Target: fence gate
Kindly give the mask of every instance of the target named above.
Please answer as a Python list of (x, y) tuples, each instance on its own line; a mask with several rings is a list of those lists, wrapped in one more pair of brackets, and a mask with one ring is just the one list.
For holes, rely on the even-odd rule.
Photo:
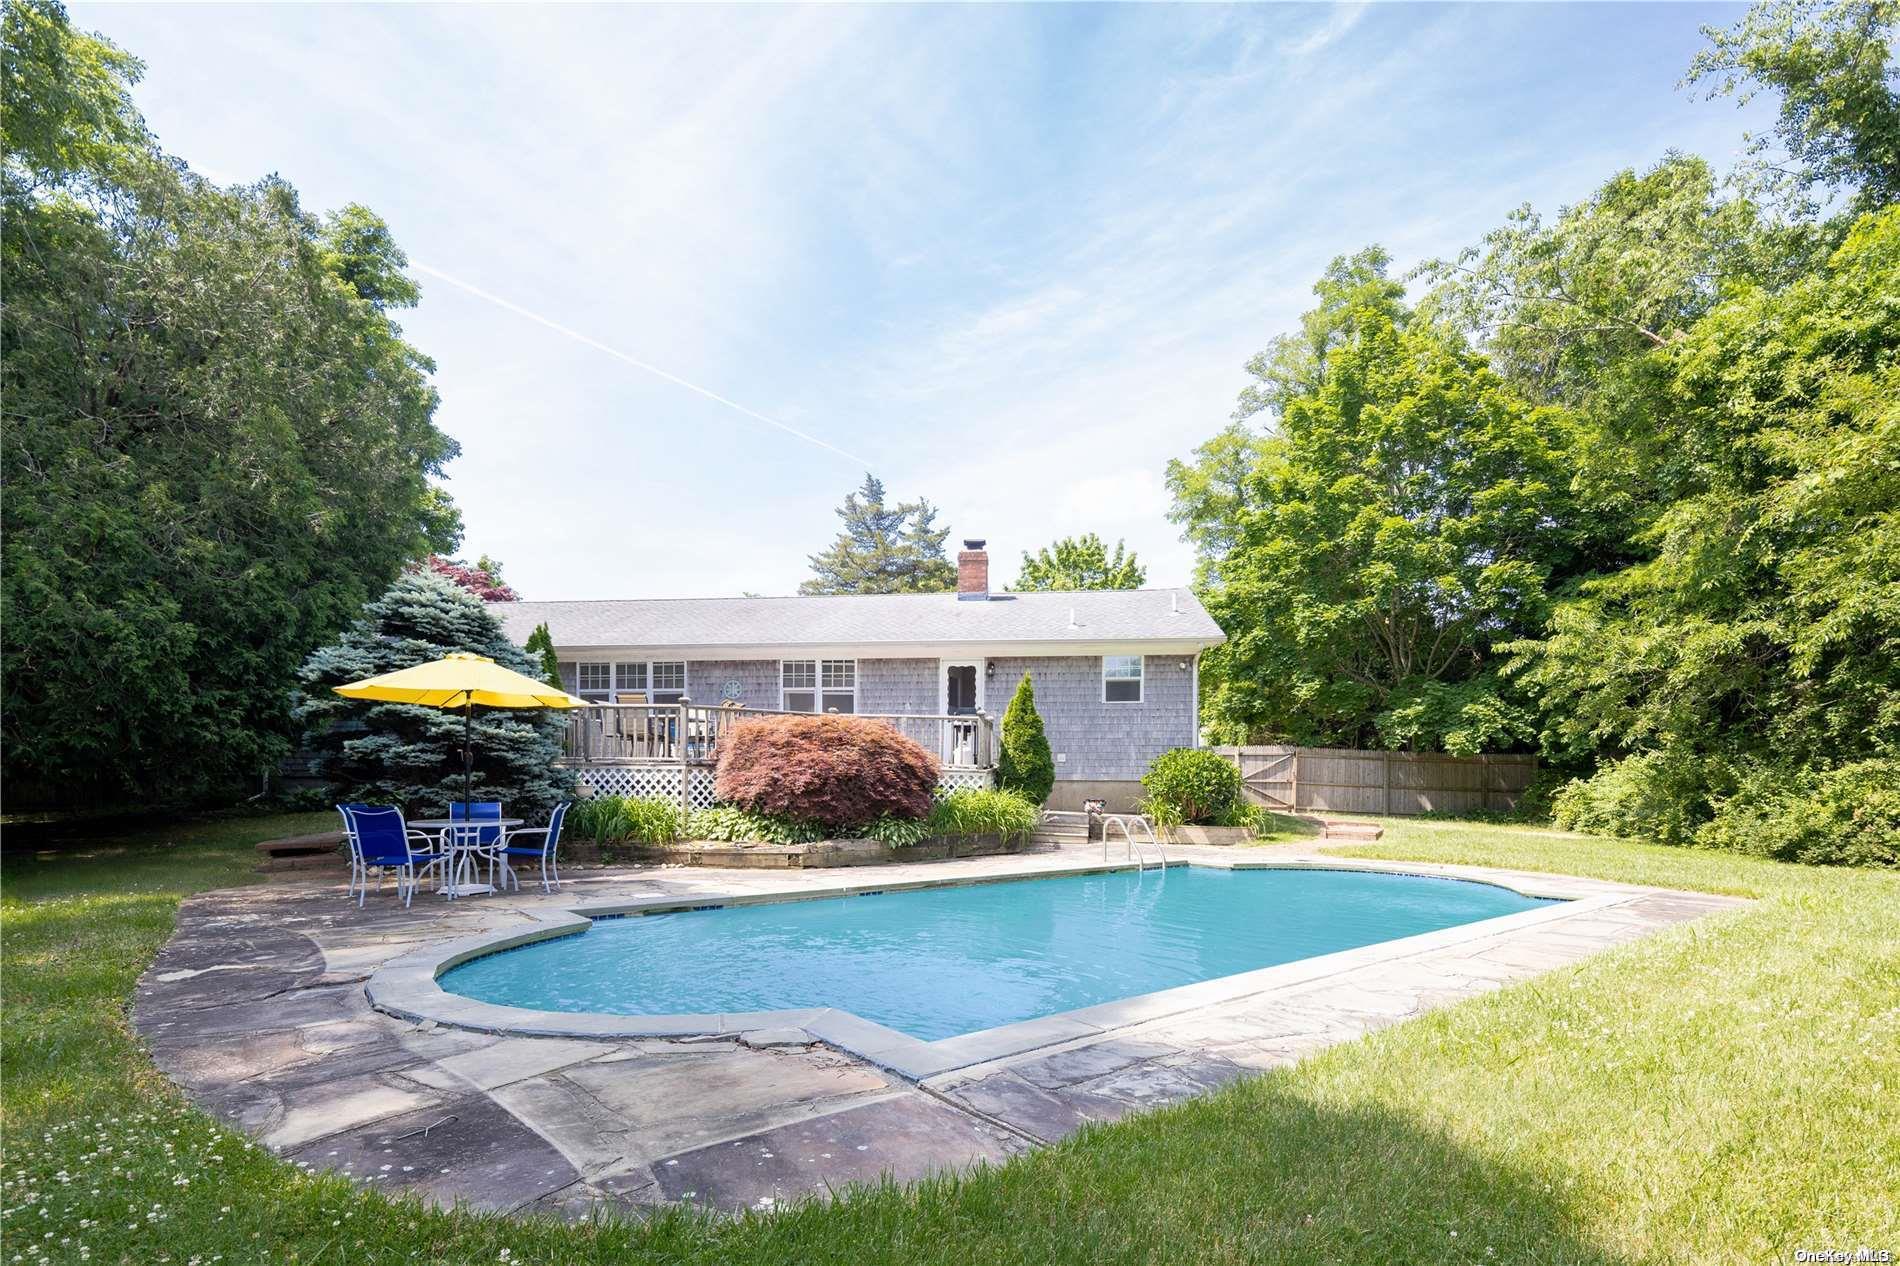
[(1293, 775), (1298, 753), (1271, 749), (1234, 748), (1220, 750), (1236, 762), (1240, 771), (1244, 792), (1249, 793), (1252, 802), (1271, 809), (1294, 811), (1297, 797), (1297, 784)]

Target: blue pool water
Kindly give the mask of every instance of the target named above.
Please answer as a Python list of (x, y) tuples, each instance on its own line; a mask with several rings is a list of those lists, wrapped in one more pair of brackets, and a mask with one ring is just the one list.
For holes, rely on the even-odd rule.
[(490, 955), (452, 969), (439, 979), (444, 990), (485, 1001), (542, 1010), (636, 1014), (710, 1013), (834, 1006), (924, 1040), (934, 1040), (1121, 998), (1549, 905), (1491, 885), (1432, 878), (1323, 870), (1230, 871), (1197, 866), (1171, 869), (1055, 877), (601, 920), (585, 933)]

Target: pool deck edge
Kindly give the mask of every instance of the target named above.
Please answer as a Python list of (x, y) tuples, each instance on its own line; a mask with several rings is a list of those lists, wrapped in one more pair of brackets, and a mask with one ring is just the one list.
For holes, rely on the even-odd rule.
[(541, 1011), (480, 1001), (442, 989), (439, 977), (471, 959), (588, 930), (595, 919), (1128, 870), (1133, 864), (1073, 859), (1033, 871), (956, 877), (918, 876), (841, 879), (837, 882), (732, 894), (721, 898), (662, 896), (603, 904), (577, 903), (564, 913), (538, 915), (536, 924), (430, 944), (382, 965), (365, 983), (370, 1005), (396, 1018), (487, 1033), (576, 1039), (732, 1037), (754, 1032), (799, 1033), (915, 1082), (1093, 1037), (1102, 1037), (1153, 1020), (1312, 983), (1343, 973), (1591, 915), (1663, 891), (1565, 876), (1312, 855), (1273, 858), (1199, 855), (1173, 863), (1234, 870), (1317, 869), (1455, 879), (1485, 883), (1556, 904), (1101, 1003), (934, 1041), (925, 1041), (844, 1010), (833, 1008), (649, 1015)]

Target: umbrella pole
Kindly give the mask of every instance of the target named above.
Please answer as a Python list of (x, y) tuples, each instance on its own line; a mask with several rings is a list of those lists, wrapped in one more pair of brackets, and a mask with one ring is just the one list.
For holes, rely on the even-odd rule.
[(464, 766), (465, 780), (464, 797), (465, 819), (472, 822), (472, 697), (465, 702)]

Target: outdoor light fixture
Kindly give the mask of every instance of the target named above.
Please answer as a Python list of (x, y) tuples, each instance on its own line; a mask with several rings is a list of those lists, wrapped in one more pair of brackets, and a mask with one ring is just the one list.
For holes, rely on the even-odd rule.
[(995, 675), (995, 668), (993, 662), (986, 663), (985, 674), (986, 679), (993, 680)]

